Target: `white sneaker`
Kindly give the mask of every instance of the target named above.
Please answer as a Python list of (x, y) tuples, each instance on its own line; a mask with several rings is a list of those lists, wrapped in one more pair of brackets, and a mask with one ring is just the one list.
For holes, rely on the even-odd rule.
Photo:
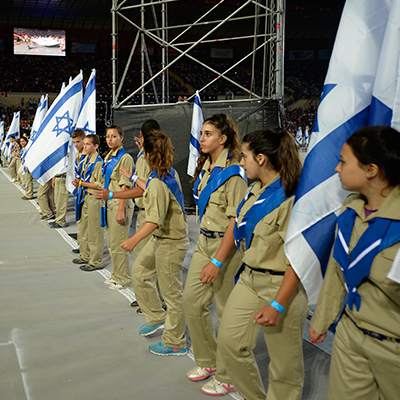
[(216, 373), (216, 369), (212, 367), (208, 368), (205, 368), (196, 366), (196, 367), (190, 370), (187, 374), (188, 379), (192, 381), (198, 381), (203, 380)]
[(115, 281), (113, 279), (109, 278), (107, 279), (105, 279), (104, 283), (108, 285), (115, 283)]
[(120, 290), (125, 289), (132, 286), (133, 285), (128, 286), (124, 286), (119, 284), (115, 282), (113, 282), (109, 287), (109, 289), (114, 290)]
[(213, 379), (202, 386), (201, 389), (202, 393), (212, 396), (222, 396), (232, 392), (236, 392), (236, 390), (232, 384), (219, 382), (216, 378), (213, 378)]

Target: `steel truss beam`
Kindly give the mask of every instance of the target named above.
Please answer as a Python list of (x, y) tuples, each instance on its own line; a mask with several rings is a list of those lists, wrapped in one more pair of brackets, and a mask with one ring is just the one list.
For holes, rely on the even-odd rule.
[[(254, 98), (262, 98), (266, 97), (277, 99), (283, 104), (284, 88), (283, 68), (284, 58), (284, 38), (285, 0), (248, 0), (238, 7), (225, 19), (208, 20), (207, 17), (215, 17), (215, 11), (223, 6), (225, 0), (221, 0), (200, 17), (193, 24), (168, 25), (168, 4), (180, 0), (140, 0), (140, 4), (133, 0), (112, 0), (112, 79), (113, 109), (118, 108), (125, 104), (137, 93), (141, 93), (141, 104), (145, 103), (145, 87), (151, 83), (154, 94), (155, 102), (164, 104), (169, 102), (169, 86), (168, 69), (184, 57), (189, 58), (217, 76), (203, 85), (199, 92), (204, 90), (218, 79), (222, 78), (244, 91)], [(237, 62), (224, 71), (219, 71), (205, 64), (189, 53), (200, 44), (216, 42), (253, 39), (253, 45), (251, 51)], [(137, 32), (125, 69), (119, 82), (117, 69), (118, 61), (117, 55), (118, 39), (118, 18), (122, 18), (134, 27)], [(126, 97), (120, 100), (121, 91), (129, 69), (135, 50), (140, 43), (141, 57), (141, 85)], [(208, 38), (225, 24), (234, 23), (238, 21), (245, 23), (252, 23), (254, 27), (254, 35), (240, 35), (232, 37)], [(226, 75), (249, 57), (252, 57), (251, 79), (250, 87), (245, 87)], [(161, 69), (155, 73), (152, 69), (145, 38), (159, 44), (162, 50), (162, 55)], [(263, 51), (262, 88), (261, 96), (255, 92), (255, 56), (257, 51)], [(196, 41), (180, 41), (180, 39), (194, 27), (207, 26), (211, 28)], [(125, 14), (131, 9), (140, 9), (140, 26)], [(154, 26), (148, 29), (145, 25), (145, 14), (150, 8), (153, 18)], [(180, 55), (169, 62), (168, 49), (172, 49)], [(156, 91), (155, 79), (161, 75), (161, 94)], [(254, 15), (239, 16), (242, 11), (248, 11), (249, 7), (254, 8)], [(171, 40), (167, 39), (171, 30), (180, 32)], [(146, 66), (150, 76), (149, 80), (144, 79)], [(161, 25), (158, 20), (157, 9), (161, 12)], [(132, 1), (137, 4), (131, 5)]]

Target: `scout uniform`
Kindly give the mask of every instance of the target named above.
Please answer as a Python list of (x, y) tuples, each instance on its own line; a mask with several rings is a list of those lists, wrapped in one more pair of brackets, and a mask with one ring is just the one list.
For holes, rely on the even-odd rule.
[(21, 147), (17, 145), (15, 148), (16, 152), (15, 158), (16, 160), (16, 165), (17, 183), (21, 185), (22, 185), (23, 182), (21, 174), (21, 160), (20, 155), (21, 151)]
[[(219, 331), (219, 351), (236, 390), (245, 398), (255, 400), (300, 399), (302, 390), (304, 377), (302, 338), (308, 310), (306, 295), (301, 283), (293, 293), (280, 319), (278, 326), (263, 327), (265, 340), (270, 358), (269, 369), (269, 388), (266, 396), (257, 365), (252, 351), (255, 347), (257, 338), (261, 325), (253, 322), (255, 314), (275, 299), (289, 263), (284, 252), (284, 243), (294, 197), (285, 200), (282, 196), (283, 202), (261, 219), (254, 227), (250, 237), (241, 242), (242, 266), (243, 271), (226, 304)], [(237, 227), (241, 224), (246, 214), (269, 186), (279, 181), (280, 173), (267, 185), (261, 188), (261, 182), (257, 182), (245, 198), (237, 218)], [(271, 196), (266, 203), (271, 200)]]
[[(81, 179), (85, 179), (82, 177), (83, 171), (83, 166), (85, 159), (85, 155), (82, 149), (82, 151), (77, 153), (75, 162), (74, 171), (75, 178), (80, 180)], [(77, 241), (79, 249), (81, 245), (82, 232), (81, 234), (80, 229), (81, 231), (80, 224), (80, 219), (78, 219), (77, 222)], [(75, 195), (77, 188), (76, 190), (75, 188), (74, 193)]]
[[(385, 248), (377, 254), (373, 260), (369, 274), (364, 278), (356, 289), (361, 300), (359, 304), (351, 309), (347, 301), (343, 314), (338, 324), (333, 345), (327, 399), (395, 399), (399, 397), (400, 389), (400, 285), (386, 277), (392, 266), (394, 258), (400, 247), (398, 239), (392, 246)], [(339, 263), (331, 256), (315, 312), (311, 321), (311, 326), (317, 333), (324, 333), (335, 320), (342, 310), (346, 292), (345, 287), (347, 283)], [(349, 196), (345, 202), (342, 212), (347, 209), (355, 210), (356, 216), (349, 244), (349, 252), (353, 250), (361, 237), (368, 227), (370, 220), (376, 217), (393, 220), (398, 224), (400, 219), (400, 186), (398, 185), (390, 193), (377, 212), (365, 217), (365, 200), (358, 194)]]
[(15, 142), (14, 144), (10, 144), (11, 148), (10, 150), (10, 154), (9, 161), (8, 170), (12, 179), (14, 180), (17, 178), (16, 163), (16, 158), (15, 154), (13, 150), (15, 147)]
[[(94, 189), (88, 188), (84, 188), (86, 192), (81, 211), (79, 228), (80, 242), (80, 257), (94, 267), (99, 268), (103, 267), (102, 259), (104, 247), (104, 229), (100, 225), (101, 213), (100, 211), (102, 203), (92, 195)], [(84, 182), (94, 183), (101, 186), (102, 164), (102, 160), (96, 151), (90, 158), (86, 156), (83, 164), (81, 178)], [(91, 168), (93, 168), (89, 180), (87, 174)]]
[[(151, 172), (150, 167), (145, 159), (143, 149), (139, 154), (137, 159), (134, 173), (141, 179), (146, 182), (148, 179)], [(144, 201), (143, 197), (139, 197), (134, 200), (136, 205), (139, 209), (137, 212), (136, 228), (136, 232), (140, 230), (146, 221), (145, 214), (144, 205)], [(133, 251), (134, 259), (135, 261), (138, 256), (140, 252), (151, 238), (151, 234), (149, 236), (140, 241)]]
[(55, 176), (55, 180), (54, 191), (55, 197), (56, 213), (55, 224), (62, 226), (66, 226), (66, 217), (68, 202), (68, 197), (69, 193), (66, 187), (66, 171), (66, 167), (60, 172), (64, 172)]
[[(130, 225), (132, 218), (134, 205), (131, 199), (126, 200), (125, 209), (125, 223), (118, 223), (116, 220), (120, 199), (112, 199), (106, 201), (107, 227), (107, 242), (112, 264), (112, 272), (111, 279), (121, 286), (128, 287), (132, 285), (132, 281), (129, 270), (129, 253), (122, 249), (120, 245), (124, 240), (128, 238)], [(109, 190), (114, 192), (121, 191), (121, 186), (125, 185), (128, 189), (132, 188), (132, 184), (129, 179), (120, 173), (121, 168), (127, 169), (129, 172), (133, 171), (134, 165), (132, 157), (124, 151), (125, 153), (113, 169), (108, 187)], [(109, 152), (104, 160), (103, 171), (106, 166), (107, 162), (110, 162), (112, 157), (117, 157), (119, 152), (124, 147), (120, 146), (117, 150)], [(102, 180), (104, 185), (105, 176), (103, 176)]]
[[(184, 302), (185, 314), (190, 333), (197, 366), (205, 368), (210, 367), (217, 368), (216, 378), (221, 382), (230, 383), (230, 379), (217, 352), (217, 343), (211, 316), (207, 306), (212, 304), (215, 297), (218, 319), (220, 321), (228, 297), (234, 285), (234, 278), (240, 266), (241, 260), (236, 248), (232, 249), (224, 261), (224, 265), (213, 283), (203, 284), (199, 278), (202, 270), (211, 260), (215, 255), (221, 244), (224, 233), (231, 222), (230, 217), (235, 217), (237, 207), (244, 195), (247, 187), (245, 180), (237, 175), (233, 175), (220, 186), (211, 194), (203, 215), (200, 226), (201, 232), (190, 265), (184, 291)], [(239, 165), (236, 161), (228, 161), (229, 149), (224, 149), (216, 161), (214, 168), (219, 167), (224, 169), (229, 165)], [(198, 186), (199, 194), (206, 188), (210, 175), (210, 156), (203, 165), (204, 174)]]
[[(133, 280), (136, 297), (140, 307), (146, 318), (146, 325), (152, 325), (165, 323), (162, 339), (163, 346), (179, 349), (186, 348), (185, 329), (185, 321), (182, 300), (182, 263), (189, 247), (188, 230), (185, 214), (180, 203), (164, 182), (157, 178), (153, 178), (149, 181), (143, 196), (145, 208), (145, 221), (158, 225), (158, 229), (154, 231), (150, 240), (141, 251), (139, 255), (135, 260), (132, 269)], [(157, 274), (161, 294), (167, 306), (168, 312), (164, 311), (156, 286), (155, 279)], [(178, 175), (175, 171), (175, 178), (181, 187)]]
[(51, 180), (49, 181), (43, 185), (39, 185), (37, 193), (37, 200), (41, 211), (44, 216), (49, 217), (54, 215), (54, 190), (52, 186), (52, 182)]
[[(29, 198), (30, 200), (33, 196), (33, 184), (32, 179), (33, 179), (31, 174), (25, 166), (25, 171), (21, 171), (25, 173), (22, 176), (23, 183), (25, 184), (25, 197)], [(26, 150), (26, 145), (25, 147), (21, 149), (21, 153)], [(21, 162), (22, 166), (24, 164), (24, 160), (22, 159), (21, 158)]]

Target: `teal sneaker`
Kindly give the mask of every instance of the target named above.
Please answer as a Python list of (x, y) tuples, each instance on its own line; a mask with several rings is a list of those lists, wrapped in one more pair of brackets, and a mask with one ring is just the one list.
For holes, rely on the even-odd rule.
[(188, 351), (187, 348), (180, 349), (176, 349), (169, 347), (164, 346), (161, 342), (157, 344), (149, 346), (149, 351), (153, 354), (161, 356), (183, 356), (187, 355)]
[(140, 335), (145, 337), (153, 334), (159, 330), (163, 329), (164, 327), (164, 323), (160, 323), (162, 324), (158, 324), (150, 325), (146, 324), (142, 325), (139, 331), (139, 333)]

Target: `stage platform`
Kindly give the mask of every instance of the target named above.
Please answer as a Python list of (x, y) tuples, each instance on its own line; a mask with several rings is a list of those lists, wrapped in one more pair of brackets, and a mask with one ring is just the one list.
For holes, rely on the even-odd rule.
[[(71, 262), (75, 255), (70, 251), (77, 246), (75, 239), (77, 231), (73, 208), (74, 198), (70, 196), (67, 217), (68, 228), (55, 230), (49, 228), (48, 223), (40, 221), (36, 199), (27, 202), (20, 199), (25, 193), (19, 186), (12, 183), (6, 168), (0, 168), (0, 305), (0, 398), (6, 400), (105, 400), (118, 399), (151, 400), (155, 399), (172, 400), (203, 400), (208, 397), (200, 392), (201, 382), (191, 382), (186, 377), (186, 372), (195, 366), (192, 351), (185, 357), (158, 357), (149, 353), (148, 345), (160, 342), (161, 333), (146, 339), (137, 333), (145, 318), (137, 314), (130, 304), (135, 298), (133, 289), (126, 289), (119, 292), (110, 290), (103, 282), (105, 278), (110, 277), (111, 265), (106, 243), (104, 247), (104, 270), (87, 273)], [(307, 329), (303, 340), (306, 375), (302, 400), (323, 400), (326, 396), (332, 338), (330, 332), (327, 342), (320, 346), (311, 345)], [(265, 385), (268, 385), (268, 353), (260, 332), (255, 353)], [(184, 263), (184, 278), (198, 237), (199, 227), (194, 216), (189, 216), (191, 247)], [(225, 399), (243, 399), (237, 394), (230, 394)], [(215, 326), (216, 314), (212, 307)], [(35, 196), (38, 184), (34, 182)], [(190, 337), (187, 331), (189, 349)]]

